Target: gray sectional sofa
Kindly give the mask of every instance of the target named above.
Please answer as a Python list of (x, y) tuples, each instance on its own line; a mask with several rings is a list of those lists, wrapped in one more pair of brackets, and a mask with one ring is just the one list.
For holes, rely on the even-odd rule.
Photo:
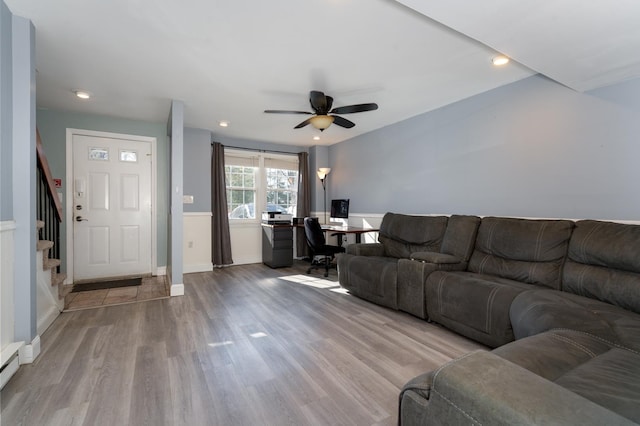
[[(399, 405), (399, 423), (403, 425), (454, 424), (637, 424), (640, 420), (640, 226), (599, 221), (533, 220), (509, 218), (461, 216), (442, 217), (408, 216), (388, 213), (383, 219), (378, 244), (356, 244), (347, 247), (347, 252), (338, 257), (339, 283), (356, 296), (436, 322), (458, 333), (483, 343), (494, 350), (473, 352), (413, 379), (401, 391)], [(415, 243), (425, 240), (413, 233), (412, 229), (421, 229), (420, 235), (435, 236), (428, 248)]]

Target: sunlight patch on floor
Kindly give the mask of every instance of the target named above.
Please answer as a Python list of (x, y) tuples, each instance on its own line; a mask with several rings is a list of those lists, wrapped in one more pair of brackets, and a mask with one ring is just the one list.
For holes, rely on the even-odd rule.
[(279, 278), (281, 279), (295, 283), (304, 285), (316, 288), (331, 288), (339, 286), (337, 282), (324, 279), (320, 277), (310, 275), (306, 275), (298, 274), (299, 275), (284, 276)]
[(217, 347), (231, 345), (235, 343), (232, 341), (221, 341), (223, 342), (208, 343), (208, 346), (213, 347)]

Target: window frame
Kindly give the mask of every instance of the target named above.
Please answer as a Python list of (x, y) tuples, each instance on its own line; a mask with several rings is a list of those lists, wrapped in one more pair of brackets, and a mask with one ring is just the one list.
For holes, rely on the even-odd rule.
[[(240, 225), (257, 224), (261, 223), (261, 213), (267, 208), (267, 168), (279, 168), (283, 169), (285, 167), (273, 167), (273, 165), (295, 165), (295, 169), (287, 169), (294, 170), (299, 174), (299, 162), (297, 154), (281, 154), (266, 152), (262, 152), (247, 150), (225, 149), (225, 168), (229, 166), (245, 165), (245, 167), (256, 167), (255, 180), (255, 189), (256, 193), (255, 208), (255, 218), (229, 218), (229, 226)], [(227, 174), (225, 169), (225, 190), (229, 190), (228, 182), (226, 182), (226, 178)], [(298, 186), (296, 181), (295, 189), (296, 199), (297, 201)], [(242, 164), (234, 164), (234, 161), (244, 163)]]

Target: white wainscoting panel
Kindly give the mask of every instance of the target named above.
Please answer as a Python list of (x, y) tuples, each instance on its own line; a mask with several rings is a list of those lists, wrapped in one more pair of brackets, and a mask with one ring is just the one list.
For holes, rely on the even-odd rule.
[(18, 354), (25, 342), (16, 342), (14, 330), (15, 318), (14, 295), (14, 243), (15, 221), (2, 221), (0, 224), (0, 390), (16, 372), (20, 363)]
[(211, 257), (211, 222), (212, 212), (184, 212), (183, 217), (183, 272), (186, 273), (212, 271), (213, 267)]
[(14, 323), (15, 319), (14, 312), (14, 239), (15, 221), (2, 221), (0, 224), (0, 351), (8, 347), (14, 340)]

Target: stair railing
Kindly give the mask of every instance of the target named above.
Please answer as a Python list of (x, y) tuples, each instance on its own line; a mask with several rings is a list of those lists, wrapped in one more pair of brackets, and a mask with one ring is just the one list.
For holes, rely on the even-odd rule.
[[(61, 202), (56, 191), (55, 185), (42, 144), (41, 138), (38, 130), (36, 130), (37, 172), (36, 190), (37, 202), (37, 219), (44, 222), (44, 226), (40, 231), (40, 239), (51, 241), (54, 243), (50, 253), (50, 258), (60, 259), (60, 224), (63, 218)], [(57, 273), (60, 267), (58, 265)]]

